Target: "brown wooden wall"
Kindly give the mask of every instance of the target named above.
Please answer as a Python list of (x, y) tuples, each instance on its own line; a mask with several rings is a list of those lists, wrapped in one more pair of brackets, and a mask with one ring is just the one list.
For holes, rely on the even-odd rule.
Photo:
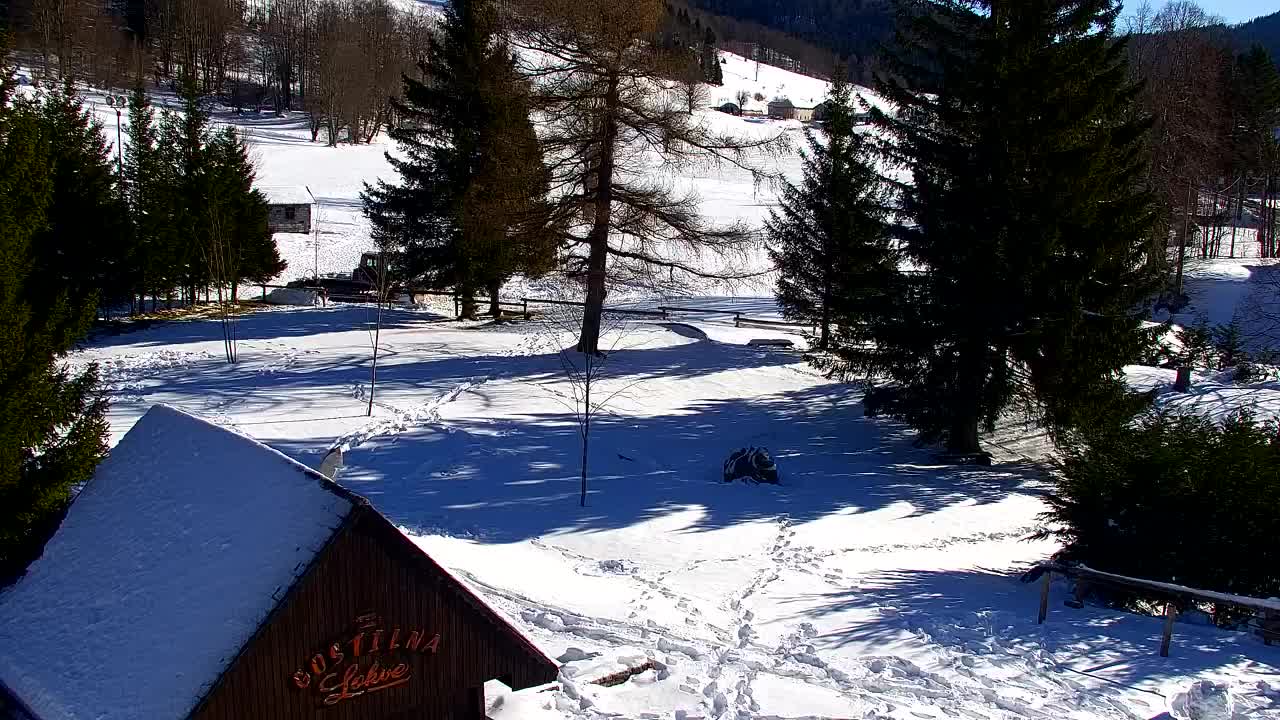
[[(192, 714), (198, 720), (253, 718), (257, 720), (291, 720), (297, 718), (354, 719), (479, 717), (474, 688), (495, 677), (518, 689), (555, 680), (557, 668), (496, 616), (481, 605), (377, 512), (361, 504), (306, 574)], [(427, 642), (436, 632), (441, 636), (436, 653), (403, 649), (367, 655), (372, 630), (366, 630), (359, 664), (363, 672), (376, 658), (383, 670), (405, 662), (409, 681), (326, 705), (314, 679), (308, 689), (299, 689), (292, 676), (300, 669), (307, 671), (310, 659), (339, 641), (343, 662), (333, 663), (325, 656), (325, 672), (341, 672), (353, 663), (350, 641), (357, 616), (371, 612), (381, 617), (381, 646), (385, 648), (395, 627), (401, 628), (400, 644), (406, 640), (409, 629), (423, 629)]]

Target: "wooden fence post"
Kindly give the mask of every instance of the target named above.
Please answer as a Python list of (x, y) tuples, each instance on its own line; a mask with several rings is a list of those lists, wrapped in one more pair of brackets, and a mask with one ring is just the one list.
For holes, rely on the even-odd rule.
[(530, 316), (527, 298), (522, 298), (524, 319), (527, 321), (530, 320)]
[(1045, 570), (1040, 596), (1037, 624), (1043, 624), (1047, 616), (1047, 610), (1050, 592), (1051, 575), (1051, 571)]
[(1166, 604), (1165, 619), (1159, 653), (1161, 657), (1168, 657), (1173, 627), (1176, 614), (1175, 603), (1171, 601)]
[(734, 315), (735, 323), (735, 327), (740, 327), (740, 313), (735, 312)]

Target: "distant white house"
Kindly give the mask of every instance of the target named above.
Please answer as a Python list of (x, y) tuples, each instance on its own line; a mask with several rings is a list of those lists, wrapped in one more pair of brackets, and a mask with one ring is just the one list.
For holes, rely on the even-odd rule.
[(309, 233), (312, 228), (312, 207), (315, 201), (309, 189), (304, 186), (261, 186), (257, 188), (266, 196), (269, 210), (268, 227), (270, 232)]

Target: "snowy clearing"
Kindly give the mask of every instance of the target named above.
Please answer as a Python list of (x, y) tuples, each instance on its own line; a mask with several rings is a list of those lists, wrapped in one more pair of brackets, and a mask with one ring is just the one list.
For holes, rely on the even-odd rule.
[[(220, 328), (215, 321), (175, 323), (107, 339), (77, 355), (76, 361), (98, 360), (112, 390), (111, 431), (116, 439), (153, 403), (164, 402), (249, 434), (314, 467), (333, 446), (346, 448), (339, 482), (368, 498), (431, 555), (477, 587), (551, 655), (565, 662), (561, 690), (498, 695), (490, 714), (495, 718), (632, 717), (1152, 718), (1197, 680), (1226, 681), (1245, 717), (1280, 717), (1280, 651), (1246, 634), (1180, 623), (1170, 659), (1156, 656), (1161, 620), (1094, 608), (1065, 609), (1066, 588), (1055, 586), (1048, 623), (1035, 625), (1038, 587), (1019, 582), (1017, 574), (1055, 551), (1053, 541), (1031, 541), (1045, 490), (1033, 468), (1014, 464), (983, 468), (941, 466), (897, 424), (863, 418), (856, 389), (819, 378), (794, 351), (746, 347), (765, 333), (710, 319), (682, 318), (679, 327), (639, 322), (626, 327), (601, 389), (624, 389), (593, 430), (589, 507), (577, 507), (579, 441), (557, 360), (538, 324), (493, 326), (454, 322), (426, 312), (394, 311), (384, 325), (374, 416), (365, 418), (371, 309), (353, 306), (257, 311), (240, 320), (241, 364), (220, 362)], [(720, 463), (731, 450), (748, 445), (766, 446), (779, 461), (782, 486), (720, 484)], [(590, 681), (652, 660), (656, 665), (611, 688)]]
[[(592, 430), (589, 507), (577, 507), (580, 445), (560, 361), (549, 349), (570, 343), (535, 324), (495, 325), (456, 322), (424, 309), (390, 311), (384, 321), (373, 415), (366, 417), (373, 308), (340, 305), (263, 309), (239, 320), (240, 364), (225, 365), (217, 321), (180, 322), (98, 340), (71, 360), (99, 363), (109, 394), (112, 445), (155, 403), (166, 403), (259, 439), (313, 468), (334, 448), (344, 449), (339, 482), (369, 499), (437, 560), (471, 583), (565, 667), (560, 689), (491, 696), (493, 718), (785, 718), (1146, 719), (1185, 709), (1193, 680), (1224, 681), (1235, 698), (1236, 717), (1280, 718), (1280, 651), (1251, 636), (1188, 623), (1177, 626), (1171, 658), (1156, 656), (1162, 620), (1095, 608), (1065, 609), (1066, 587), (1054, 585), (1047, 624), (1035, 625), (1039, 588), (1019, 582), (1019, 573), (1055, 552), (1054, 541), (1027, 539), (1038, 527), (1045, 489), (1037, 469), (1016, 459), (1044, 445), (1043, 433), (1012, 428), (998, 439), (1009, 461), (992, 468), (943, 466), (896, 423), (864, 419), (857, 389), (823, 379), (795, 351), (747, 346), (753, 338), (799, 338), (776, 328), (735, 328), (729, 315), (695, 314), (625, 326), (600, 392), (620, 392)], [(288, 278), (351, 270), (370, 245), (359, 196), (363, 183), (390, 177), (385, 135), (370, 145), (329, 147), (310, 141), (304, 117), (222, 113), (215, 120), (245, 129), (264, 185), (306, 185), (317, 200), (318, 251), (310, 235), (277, 234)], [(1215, 322), (1228, 321), (1259, 286), (1261, 260), (1241, 259), (1190, 265), (1187, 285), (1194, 306), (1174, 321), (1189, 322), (1202, 310)], [(774, 187), (756, 187), (743, 171), (703, 166), (670, 180), (698, 192), (709, 218), (760, 223), (776, 201)], [(1267, 380), (1242, 386), (1208, 372), (1196, 377), (1191, 394), (1160, 393), (1161, 403), (1217, 414), (1244, 406), (1280, 415), (1280, 385)], [(725, 86), (711, 90), (717, 104), (744, 90), (816, 105), (827, 83), (761, 65), (724, 53)], [(703, 297), (666, 298), (668, 303), (778, 317), (767, 275), (753, 283), (697, 289)], [(767, 447), (780, 464), (781, 486), (720, 484), (721, 461), (733, 450), (751, 445)], [(706, 112), (702, 118), (722, 129), (801, 136), (801, 124)], [(1171, 385), (1173, 370), (1134, 367), (1127, 374), (1137, 388)], [(648, 663), (649, 668), (610, 688), (591, 681)], [(89, 95), (111, 140), (116, 111)], [(800, 160), (790, 153), (772, 170), (794, 180)], [(653, 305), (654, 298), (614, 295), (609, 304)]]

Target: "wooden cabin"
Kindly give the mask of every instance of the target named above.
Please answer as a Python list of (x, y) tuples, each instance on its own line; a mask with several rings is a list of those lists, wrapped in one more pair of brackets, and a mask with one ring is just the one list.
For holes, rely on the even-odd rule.
[(767, 113), (769, 117), (780, 119), (794, 119), (796, 107), (789, 99), (783, 98), (770, 101), (767, 105)]
[(432, 559), (366, 501), (314, 471), (253, 440), (168, 407), (155, 406), (126, 435), (74, 501), (61, 527), (26, 574), (0, 595), (0, 718), (126, 720), (312, 719), (484, 718), (484, 683), (495, 678), (517, 690), (555, 681), (559, 668), (471, 588)]
[(312, 210), (314, 199), (308, 188), (301, 186), (265, 186), (258, 188), (266, 197), (268, 205), (268, 230), (273, 233), (309, 233), (312, 229)]
[(822, 119), (819, 114), (825, 113), (825, 108), (821, 105), (813, 107), (798, 107), (788, 99), (784, 98), (769, 102), (767, 106), (768, 116), (772, 118), (797, 120), (803, 122), (810, 122), (816, 119)]

